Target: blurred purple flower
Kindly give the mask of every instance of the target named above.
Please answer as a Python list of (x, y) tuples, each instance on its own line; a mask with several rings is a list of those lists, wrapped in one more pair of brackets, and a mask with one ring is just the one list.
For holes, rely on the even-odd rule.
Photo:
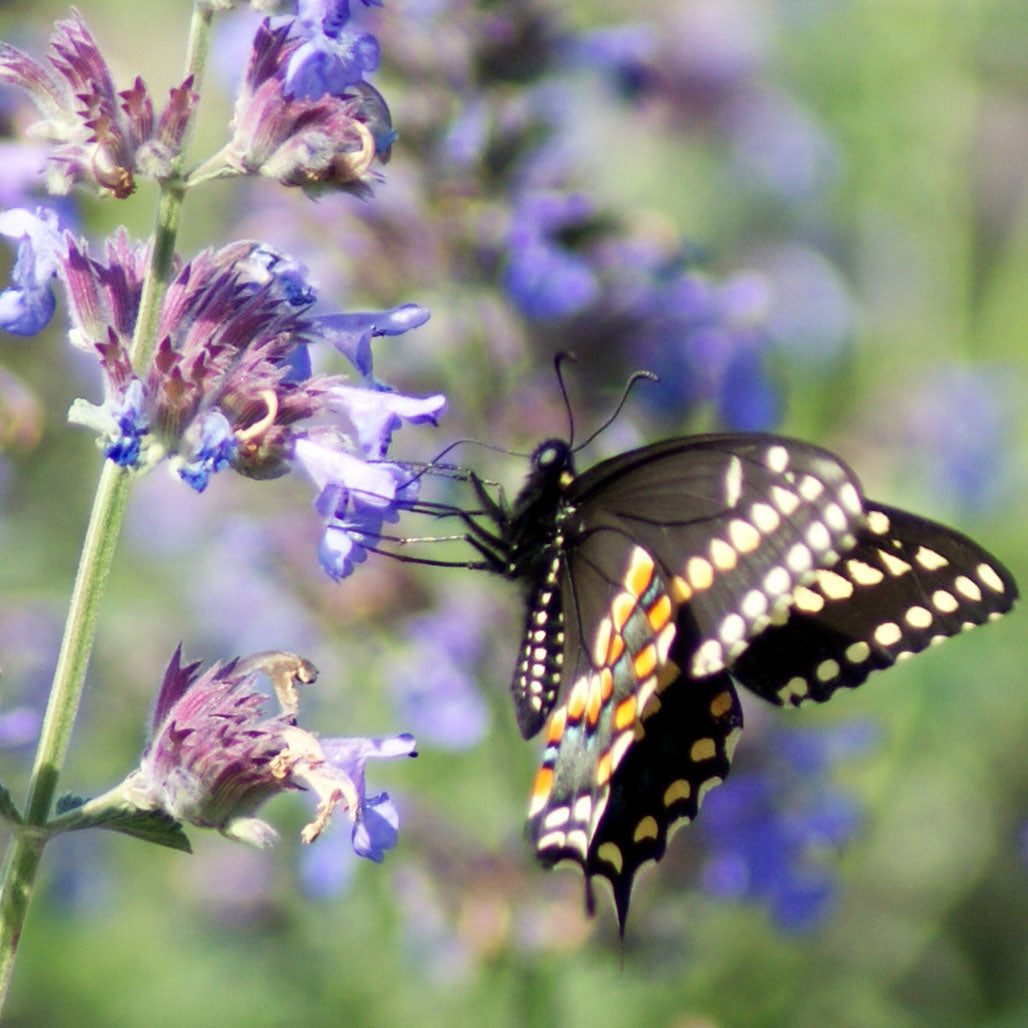
[(770, 91), (754, 91), (737, 100), (728, 111), (729, 134), (735, 153), (735, 162), (740, 173), (763, 189), (787, 201), (806, 200), (824, 193), (836, 176), (839, 161), (834, 143), (809, 112), (805, 111), (790, 96)]
[(572, 44), (572, 57), (603, 72), (610, 78), (619, 94), (631, 99), (645, 92), (652, 84), (656, 75), (658, 36), (654, 26), (640, 23), (609, 26), (581, 34)]
[(411, 619), (401, 628), (401, 635), (411, 649), (391, 657), (386, 672), (403, 721), (412, 726), (422, 740), (454, 750), (466, 749), (479, 743), (488, 727), (489, 713), (478, 685), (478, 673), (487, 663), (487, 629), (496, 616), (496, 610), (484, 595), (463, 590), (456, 595), (448, 596), (438, 611)]
[(900, 452), (910, 460), (910, 466), (903, 470), (932, 491), (970, 509), (982, 510), (996, 507), (1006, 495), (1012, 479), (1011, 455), (1015, 450), (1011, 443), (1024, 408), (1024, 380), (1019, 368), (973, 367), (954, 364), (936, 368), (914, 387), (906, 390), (900, 416), (890, 427)]
[(714, 895), (737, 900), (753, 900), (766, 904), (780, 927), (793, 933), (812, 929), (829, 911), (838, 892), (836, 866), (825, 856), (842, 848), (858, 830), (862, 819), (859, 806), (851, 797), (826, 785), (824, 779), (836, 763), (865, 753), (876, 740), (876, 730), (865, 721), (826, 730), (775, 732), (764, 741), (764, 765), (758, 770), (736, 769), (723, 786), (707, 798), (699, 825), (707, 852), (702, 874), (705, 887)]
[(51, 210), (42, 206), (34, 213), (18, 208), (0, 212), (0, 234), (19, 241), (16, 260), (12, 272), (12, 285), (0, 292), (0, 328), (15, 335), (34, 335), (49, 323), (57, 305), (52, 284), (66, 253), (66, 243), (58, 228), (57, 215)]
[(503, 275), (503, 285), (514, 302), (526, 317), (539, 320), (551, 320), (575, 315), (593, 301), (599, 292), (599, 283), (587, 258), (573, 249), (572, 239), (589, 227), (595, 213), (591, 202), (582, 194), (529, 193), (520, 199), (514, 208), (508, 244), (509, 253)]

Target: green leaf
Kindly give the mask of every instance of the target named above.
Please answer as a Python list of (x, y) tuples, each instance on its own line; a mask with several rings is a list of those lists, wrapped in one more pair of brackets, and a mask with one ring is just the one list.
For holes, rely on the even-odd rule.
[(102, 803), (95, 801), (84, 802), (80, 797), (67, 795), (60, 798), (57, 804), (59, 819), (47, 826), (55, 830), (71, 831), (89, 828), (100, 828), (120, 832), (152, 843), (188, 853), (192, 852), (191, 845), (181, 823), (166, 812), (152, 809), (141, 809), (126, 802), (114, 802)]

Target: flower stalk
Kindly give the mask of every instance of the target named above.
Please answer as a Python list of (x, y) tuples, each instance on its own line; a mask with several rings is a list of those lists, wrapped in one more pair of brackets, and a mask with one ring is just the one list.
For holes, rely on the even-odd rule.
[[(129, 475), (126, 469), (104, 460), (86, 532), (40, 738), (31, 775), (23, 825), (17, 828), (0, 875), (0, 1011), (6, 999), (17, 949), (47, 837), (43, 830), (51, 811), (81, 697), (104, 590), (113, 561), (127, 506)], [(149, 268), (144, 283), (131, 354), (134, 368), (146, 368), (155, 352), (162, 299), (172, 273), (174, 249), (184, 191), (181, 186), (181, 156), (177, 156), (170, 175), (162, 181)], [(212, 10), (200, 1), (195, 6), (191, 22), (186, 74), (199, 83), (208, 50)]]

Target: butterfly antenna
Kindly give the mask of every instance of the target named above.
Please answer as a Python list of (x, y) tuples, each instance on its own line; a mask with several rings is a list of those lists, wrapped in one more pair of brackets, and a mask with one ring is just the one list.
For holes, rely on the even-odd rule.
[(612, 414), (583, 442), (576, 447), (572, 447), (575, 452), (586, 447), (615, 421), (622, 410), (634, 386), (641, 380), (646, 380), (655, 382), (659, 381), (659, 376), (649, 370), (638, 370), (632, 373), (625, 386), (622, 394)]
[(563, 366), (565, 362), (574, 362), (578, 359), (573, 353), (566, 351), (559, 351), (554, 358), (554, 368), (567, 416), (569, 428), (568, 446), (573, 448), (574, 436), (574, 417), (563, 374)]

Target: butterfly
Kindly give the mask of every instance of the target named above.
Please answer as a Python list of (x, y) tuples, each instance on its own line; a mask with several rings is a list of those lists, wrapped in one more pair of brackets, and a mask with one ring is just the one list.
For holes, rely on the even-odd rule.
[(865, 498), (856, 476), (837, 455), (814, 445), (775, 435), (730, 433), (668, 439), (609, 459), (578, 475), (570, 443), (552, 438), (535, 448), (526, 482), (511, 506), (475, 482), (484, 509), (464, 516), (470, 541), (484, 557), (476, 565), (521, 583), (526, 600), (523, 636), (511, 687), (518, 725), (525, 739), (542, 732), (544, 750), (529, 800), (528, 830), (543, 864), (574, 861), (585, 873), (590, 911), (594, 876), (609, 880), (622, 932), (636, 873), (645, 862), (662, 858), (673, 828), (696, 817), (706, 792), (724, 781), (742, 725), (739, 685), (775, 705), (826, 701), (837, 689), (856, 687), (872, 673), (1010, 610), (1019, 593), (1011, 574), (977, 543), (950, 528)]

